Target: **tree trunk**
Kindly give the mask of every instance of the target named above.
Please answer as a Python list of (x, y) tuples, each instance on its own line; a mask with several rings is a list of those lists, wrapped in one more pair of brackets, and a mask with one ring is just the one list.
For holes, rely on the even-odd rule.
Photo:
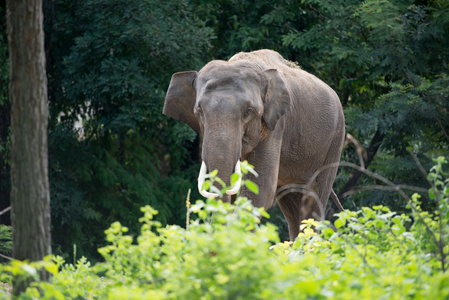
[[(50, 210), (50, 199), (48, 175), (47, 130), (48, 115), (47, 86), (45, 63), (42, 0), (8, 0), (7, 5), (7, 16), (10, 68), (10, 81), (9, 92), (11, 103), (11, 217), (13, 229), (13, 258), (20, 260), (27, 259), (31, 261), (41, 260), (51, 253)], [(14, 289), (14, 294), (18, 295), (22, 290), (26, 288), (26, 284), (19, 284), (17, 280)], [(41, 272), (41, 279), (49, 279), (49, 273)]]

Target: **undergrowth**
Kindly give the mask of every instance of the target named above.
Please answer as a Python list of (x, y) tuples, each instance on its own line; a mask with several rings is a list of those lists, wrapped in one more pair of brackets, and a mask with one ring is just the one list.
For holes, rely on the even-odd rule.
[[(428, 178), (432, 185), (430, 193), (438, 208), (434, 213), (421, 211), (418, 194), (413, 195), (409, 203), (411, 211), (409, 215), (394, 213), (386, 206), (364, 207), (357, 211), (346, 211), (339, 213), (336, 222), (305, 220), (301, 226), (302, 231), (294, 242), (281, 242), (273, 224), (260, 224), (260, 217), (270, 217), (263, 209), (255, 208), (247, 198), (239, 197), (234, 205), (213, 199), (199, 200), (188, 211), (198, 217), (191, 221), (187, 229), (177, 226), (163, 227), (153, 219), (158, 212), (149, 206), (142, 207), (141, 232), (137, 238), (127, 234), (128, 228), (117, 222), (106, 231), (107, 246), (98, 249), (105, 261), (92, 265), (83, 257), (74, 265), (66, 262), (60, 257), (49, 257), (41, 262), (27, 262), (13, 261), (9, 264), (0, 266), (0, 282), (11, 282), (13, 276), (20, 278), (33, 277), (35, 281), (18, 299), (328, 299), (447, 299), (449, 295), (449, 274), (446, 270), (449, 250), (449, 181), (442, 167), (446, 161), (439, 157)], [(38, 270), (43, 267), (54, 276), (51, 283), (39, 281)], [(9, 295), (0, 292), (0, 299), (9, 299)]]

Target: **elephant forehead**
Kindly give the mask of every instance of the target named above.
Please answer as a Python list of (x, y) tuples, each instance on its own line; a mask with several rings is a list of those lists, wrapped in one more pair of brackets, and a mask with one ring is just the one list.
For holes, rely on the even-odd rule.
[(227, 76), (229, 77), (224, 77), (212, 78), (205, 82), (203, 86), (203, 90), (205, 93), (209, 93), (214, 92), (218, 90), (229, 90), (231, 89), (236, 92), (245, 92), (248, 88), (248, 82), (247, 82), (242, 78), (238, 78), (234, 76)]
[(241, 106), (245, 104), (246, 100), (245, 93), (237, 91), (221, 90), (210, 90), (199, 94), (198, 99), (198, 104), (202, 106), (208, 112), (212, 112), (214, 111), (223, 113), (228, 112), (237, 113), (241, 110)]
[(197, 101), (198, 106), (201, 106), (205, 111), (210, 113), (215, 112), (229, 112), (233, 114), (240, 114), (243, 110), (249, 106), (256, 107), (259, 111), (263, 106), (263, 102), (261, 96), (251, 89), (233, 88), (223, 89), (206, 89), (198, 94)]
[(211, 78), (203, 83), (199, 90), (205, 94), (211, 94), (217, 92), (224, 91), (228, 91), (228, 93), (239, 94), (248, 94), (256, 90), (260, 90), (256, 82), (242, 76), (219, 76), (221, 77)]
[(211, 63), (206, 66), (199, 72), (197, 89), (211, 90), (224, 89), (247, 90), (255, 87), (260, 89), (262, 80), (260, 72), (246, 66), (241, 66), (225, 63), (215, 64)]
[(197, 99), (198, 103), (206, 103), (209, 105), (224, 105), (222, 104), (240, 106), (247, 104), (257, 105), (259, 101), (262, 105), (262, 95), (261, 90), (258, 85), (244, 78), (234, 77), (221, 77), (217, 78), (211, 79), (203, 83), (202, 87), (197, 89)]

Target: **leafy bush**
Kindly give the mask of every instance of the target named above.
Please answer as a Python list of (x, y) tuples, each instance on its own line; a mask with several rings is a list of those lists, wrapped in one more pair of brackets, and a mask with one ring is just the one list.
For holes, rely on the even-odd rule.
[(413, 230), (417, 235), (421, 237), (421, 242), (419, 245), (424, 252), (434, 255), (440, 261), (442, 270), (445, 271), (449, 268), (447, 258), (449, 254), (449, 173), (443, 170), (443, 165), (448, 161), (443, 157), (435, 158), (436, 165), (430, 170), (432, 171), (428, 176), (428, 181), (432, 187), (429, 191), (429, 198), (435, 202), (436, 211), (433, 214), (422, 210), (418, 194), (414, 194), (410, 206), (413, 209), (415, 222), (414, 221)]
[[(9, 280), (7, 274), (37, 277), (37, 268), (44, 268), (53, 274), (53, 283), (35, 281), (19, 299), (107, 299), (111, 298), (142, 299), (323, 299), (327, 298), (350, 299), (446, 299), (449, 295), (449, 273), (444, 271), (448, 245), (447, 225), (448, 215), (447, 179), (442, 179), (444, 159), (440, 159), (428, 178), (436, 184), (433, 192), (439, 195), (440, 212), (433, 215), (425, 214), (417, 208), (416, 198), (410, 205), (413, 210), (413, 215), (397, 214), (384, 206), (341, 212), (334, 223), (305, 220), (301, 226), (302, 231), (294, 242), (280, 243), (275, 227), (271, 223), (261, 224), (259, 218), (269, 216), (261, 209), (255, 208), (247, 198), (238, 198), (234, 205), (213, 199), (199, 200), (188, 210), (198, 216), (186, 229), (176, 226), (161, 227), (160, 223), (153, 219), (158, 212), (149, 206), (142, 207), (141, 232), (137, 239), (127, 233), (129, 229), (116, 221), (106, 232), (107, 246), (98, 249), (105, 261), (92, 266), (84, 257), (75, 265), (65, 263), (60, 257), (32, 263), (14, 261), (9, 265), (0, 267), (1, 280)], [(431, 246), (434, 240), (427, 238), (428, 234), (436, 235), (437, 249), (443, 244), (443, 256)], [(9, 299), (6, 295), (0, 293), (0, 299)], [(440, 231), (439, 223), (446, 226)]]
[[(12, 252), (12, 231), (11, 226), (8, 226), (0, 224), (0, 254), (4, 255), (11, 256)], [(2, 258), (3, 257), (0, 257), (0, 262)]]

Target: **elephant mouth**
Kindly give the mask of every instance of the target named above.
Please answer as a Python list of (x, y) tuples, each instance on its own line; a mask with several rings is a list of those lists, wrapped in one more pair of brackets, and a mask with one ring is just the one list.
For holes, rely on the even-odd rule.
[[(202, 161), (202, 163), (199, 174), (198, 181), (198, 189), (201, 195), (206, 198), (211, 198), (209, 197), (215, 198), (219, 197), (219, 194), (211, 192), (206, 191), (203, 187), (205, 180), (207, 169), (206, 165), (204, 161)], [(235, 166), (235, 170), (234, 172), (239, 175), (239, 178), (232, 188), (226, 191), (227, 196), (228, 195), (235, 195), (240, 190), (242, 177), (240, 165), (240, 160), (238, 160)]]

